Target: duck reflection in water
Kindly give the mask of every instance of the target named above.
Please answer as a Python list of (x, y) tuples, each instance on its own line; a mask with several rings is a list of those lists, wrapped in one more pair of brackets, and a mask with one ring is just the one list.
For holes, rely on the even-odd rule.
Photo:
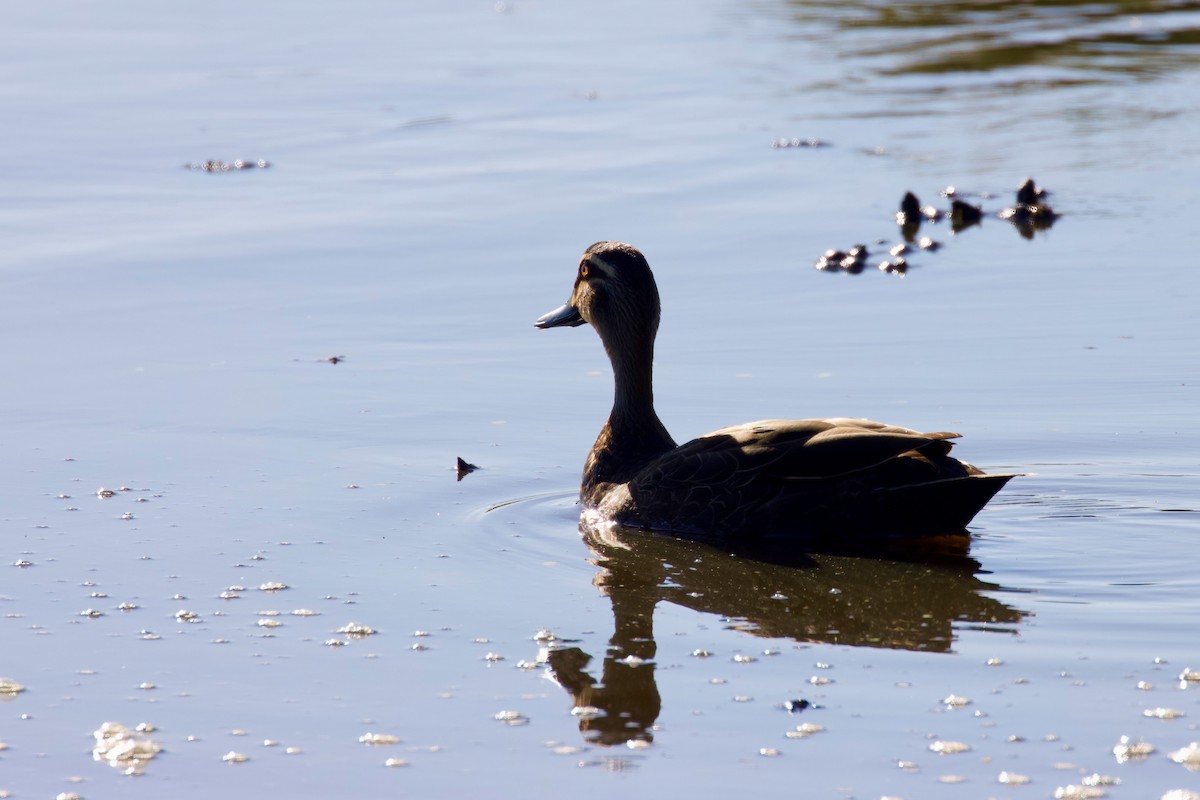
[(662, 703), (656, 681), (653, 612), (661, 600), (721, 618), (728, 628), (758, 636), (808, 642), (933, 652), (951, 652), (956, 627), (1014, 634), (1025, 613), (984, 592), (1012, 591), (979, 579), (980, 563), (961, 552), (926, 552), (918, 556), (910, 549), (896, 553), (897, 560), (852, 553), (803, 554), (729, 548), (585, 519), (579, 527), (599, 569), (592, 582), (611, 600), (615, 625), (598, 679), (586, 670), (593, 657), (577, 647), (553, 648), (546, 657), (551, 675), (570, 695), (580, 714), (580, 730), (586, 740), (597, 745), (618, 745), (633, 741), (651, 741)]

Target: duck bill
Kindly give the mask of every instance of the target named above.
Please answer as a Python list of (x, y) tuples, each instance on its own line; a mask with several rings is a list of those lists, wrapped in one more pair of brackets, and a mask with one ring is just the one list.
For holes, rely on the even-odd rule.
[(535, 327), (542, 329), (565, 326), (574, 327), (581, 325), (586, 322), (575, 307), (569, 302), (559, 308), (542, 316), (535, 321)]

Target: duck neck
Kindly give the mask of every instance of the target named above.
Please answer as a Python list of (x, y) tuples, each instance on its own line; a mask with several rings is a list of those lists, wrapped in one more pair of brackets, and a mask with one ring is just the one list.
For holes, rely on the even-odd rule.
[(605, 345), (614, 368), (614, 402), (611, 412), (594, 445), (586, 463), (580, 495), (585, 503), (593, 504), (599, 500), (612, 484), (621, 484), (628, 481), (649, 462), (674, 448), (676, 444), (658, 417), (654, 408), (652, 380), (653, 346), (639, 349), (620, 349), (620, 343), (606, 341)]

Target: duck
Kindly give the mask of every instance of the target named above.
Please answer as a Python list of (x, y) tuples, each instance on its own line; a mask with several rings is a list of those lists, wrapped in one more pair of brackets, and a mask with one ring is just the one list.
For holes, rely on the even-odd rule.
[(534, 321), (537, 329), (591, 325), (598, 333), (615, 376), (613, 407), (586, 459), (578, 497), (585, 513), (609, 523), (688, 537), (737, 540), (778, 539), (820, 540), (852, 546), (861, 541), (969, 535), (967, 525), (1015, 474), (988, 474), (949, 455), (958, 433), (943, 431), (928, 433), (864, 419), (767, 419), (726, 427), (678, 445), (659, 418), (653, 400), (653, 358), (661, 311), (659, 291), (645, 255), (631, 244), (605, 240), (589, 246), (580, 257), (569, 301)]

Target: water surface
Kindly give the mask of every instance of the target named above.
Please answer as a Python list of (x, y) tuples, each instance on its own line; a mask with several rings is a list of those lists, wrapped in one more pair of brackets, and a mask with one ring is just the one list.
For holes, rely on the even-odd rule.
[[(1166, 755), (1199, 738), (1200, 688), (1177, 677), (1200, 666), (1196, 635), (1200, 349), (1195, 231), (1197, 11), (1191, 4), (746, 3), (397, 5), (365, 1), (347, 4), (32, 5), (13, 10), (0, 37), (8, 134), (1, 265), (8, 378), (0, 404), (5, 455), (2, 675), (27, 687), (0, 705), (0, 788), (15, 796), (182, 797), (269, 792), (301, 797), (400, 795), (797, 792), (823, 797), (1046, 796), (1095, 772), (1121, 779), (1111, 797), (1156, 797), (1200, 782)], [(591, 330), (534, 331), (531, 321), (565, 299), (579, 251), (602, 237), (633, 241), (650, 256), (665, 303), (656, 370), (659, 413), (677, 439), (761, 417), (853, 415), (965, 434), (960, 454), (988, 471), (1028, 471), (979, 516), (964, 558), (797, 556), (778, 564), (666, 538), (581, 536), (574, 497), (580, 466), (612, 399), (608, 365)], [(820, 273), (812, 265), (825, 249), (899, 241), (892, 215), (906, 190), (943, 207), (949, 186), (987, 212), (982, 224), (953, 235), (944, 221), (923, 228), (943, 249), (914, 255), (907, 275)], [(152, 723), (162, 750), (136, 779), (91, 758), (92, 734), (103, 722)], [(1027, 174), (1049, 189), (1060, 221), (1029, 239), (995, 216)], [(1157, 747), (1148, 758), (1120, 764), (1111, 751), (1122, 735)], [(208, 174), (183, 165), (262, 158), (269, 168)], [(379, 631), (361, 640), (337, 632), (353, 621)], [(964, 742), (970, 751), (938, 756), (934, 741)], [(826, 147), (771, 147), (781, 139), (820, 139)], [(1030, 777), (1027, 788), (996, 782), (1002, 770)], [(375, 747), (358, 742), (369, 731), (402, 739)], [(456, 456), (483, 468), (456, 482)]]

